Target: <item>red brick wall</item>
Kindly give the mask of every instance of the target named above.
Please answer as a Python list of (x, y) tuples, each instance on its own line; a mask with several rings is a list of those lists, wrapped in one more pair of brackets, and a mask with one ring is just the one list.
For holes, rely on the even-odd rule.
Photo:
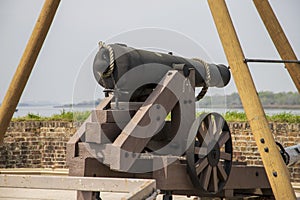
[[(258, 165), (258, 166), (262, 165), (261, 157), (259, 153), (253, 136), (250, 127), (248, 123), (232, 122), (234, 123), (229, 123), (230, 128), (231, 132), (234, 150), (233, 159), (235, 161), (240, 161), (247, 162), (248, 165)], [(285, 147), (295, 145), (300, 143), (300, 124), (275, 123), (270, 122), (269, 125), (275, 139), (275, 141), (279, 142)], [(290, 172), (292, 181), (296, 182), (300, 182), (300, 164), (297, 164), (288, 168)]]
[[(68, 122), (12, 122), (4, 139), (4, 145), (0, 146), (0, 168), (66, 168), (65, 154), (66, 152), (66, 143), (75, 132), (78, 125)], [(233, 160), (247, 162), (248, 165), (261, 165), (262, 163), (248, 123), (233, 122), (229, 124), (232, 135), (233, 147), (234, 151)], [(283, 146), (290, 146), (300, 143), (300, 124), (270, 123), (270, 127), (272, 131), (276, 141), (280, 142)], [(300, 182), (300, 164), (299, 164), (289, 168), (291, 175), (292, 181)]]
[(0, 168), (66, 168), (66, 162), (65, 158), (66, 150), (66, 143), (76, 130), (72, 123), (66, 122), (12, 122), (9, 127), (4, 140), (4, 145), (0, 146)]

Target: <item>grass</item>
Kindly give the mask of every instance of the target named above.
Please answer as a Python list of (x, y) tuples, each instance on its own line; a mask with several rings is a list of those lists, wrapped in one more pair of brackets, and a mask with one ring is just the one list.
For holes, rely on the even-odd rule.
[[(29, 113), (25, 116), (23, 117), (13, 118), (13, 121), (66, 121), (71, 121), (82, 122), (90, 115), (90, 111), (77, 112), (73, 112), (62, 110), (60, 114), (55, 114), (49, 117), (39, 116), (41, 115)], [(267, 119), (270, 121), (286, 123), (300, 123), (300, 115), (296, 115), (291, 113), (284, 112), (282, 113), (276, 114), (271, 116), (267, 114)], [(222, 116), (229, 122), (246, 122), (247, 120), (246, 114), (243, 112), (230, 111), (232, 112), (227, 112)], [(166, 120), (171, 120), (171, 115), (169, 114), (166, 118)], [(197, 117), (203, 113), (198, 112), (200, 113), (196, 113)]]
[(78, 111), (74, 112), (62, 110), (60, 114), (55, 114), (49, 117), (45, 117), (38, 114), (29, 113), (25, 116), (21, 117), (13, 118), (12, 121), (75, 121), (82, 122), (90, 115), (90, 111), (86, 111), (80, 112)]
[(223, 114), (223, 118), (224, 117), (226, 121), (231, 122), (243, 122), (247, 121), (247, 118), (245, 113), (244, 112), (240, 112), (233, 111), (229, 112), (225, 112), (227, 113)]
[(285, 113), (275, 114), (277, 115), (267, 116), (267, 117), (269, 121), (283, 122), (294, 123), (300, 123), (300, 115), (296, 115), (289, 113), (283, 112)]
[[(281, 113), (273, 115), (267, 115), (268, 122), (269, 121), (275, 122), (296, 123), (300, 123), (300, 115), (296, 115), (291, 113), (290, 113), (285, 112)], [(226, 120), (226, 121), (231, 122), (235, 122), (235, 121), (239, 122), (243, 122), (247, 121), (247, 118), (245, 113), (243, 112), (237, 112), (233, 111), (235, 112), (227, 112), (223, 115)]]

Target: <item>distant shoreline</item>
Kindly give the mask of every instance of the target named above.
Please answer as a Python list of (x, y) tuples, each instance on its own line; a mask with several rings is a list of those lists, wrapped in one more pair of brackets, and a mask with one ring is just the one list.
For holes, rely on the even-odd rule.
[[(71, 105), (73, 104), (67, 105), (36, 105), (32, 104), (34, 105), (21, 105), (17, 107), (44, 107), (63, 108), (81, 108), (90, 107), (94, 107), (98, 104), (77, 104)], [(293, 109), (300, 110), (300, 105), (263, 105), (263, 108), (266, 109)], [(218, 108), (237, 109), (243, 109), (243, 106), (241, 105), (232, 105), (228, 106), (220, 105), (201, 105), (201, 104), (197, 106), (201, 108)]]
[[(263, 108), (266, 109), (293, 109), (300, 110), (300, 105), (263, 105)], [(215, 105), (205, 106), (207, 105), (199, 105), (199, 107), (204, 108), (219, 108), (236, 109), (243, 109), (243, 106), (239, 105), (233, 106)]]

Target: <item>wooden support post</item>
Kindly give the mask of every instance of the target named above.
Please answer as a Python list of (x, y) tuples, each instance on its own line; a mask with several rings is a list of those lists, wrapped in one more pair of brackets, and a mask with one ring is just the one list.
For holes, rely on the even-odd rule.
[(4, 135), (6, 131), (24, 89), (29, 78), (31, 72), (36, 60), (43, 43), (45, 39), (60, 2), (60, 0), (46, 0), (40, 14), (30, 38), (28, 42), (25, 50), (13, 78), (7, 91), (1, 106), (0, 109), (0, 145), (3, 141)]
[(259, 151), (271, 186), (276, 199), (296, 199), (290, 180), (288, 171), (278, 150), (271, 132), (269, 128), (267, 120), (259, 98), (247, 64), (243, 62), (244, 55), (232, 22), (226, 5), (225, 0), (208, 0), (209, 6), (222, 43), (229, 64), (244, 108), (252, 130)]
[[(253, 1), (260, 16), (278, 52), (283, 60), (298, 60), (286, 36), (269, 3), (268, 0), (253, 0)], [(300, 93), (300, 64), (296, 63), (286, 63), (285, 65), (299, 93)]]

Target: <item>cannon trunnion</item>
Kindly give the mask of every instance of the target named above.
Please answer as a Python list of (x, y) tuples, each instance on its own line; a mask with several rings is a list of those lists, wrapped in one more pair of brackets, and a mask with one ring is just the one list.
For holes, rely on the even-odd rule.
[[(232, 146), (230, 130), (224, 118), (219, 113), (205, 113), (196, 118), (195, 107), (195, 87), (225, 87), (230, 79), (230, 71), (223, 65), (216, 65), (169, 55), (130, 48), (120, 44), (106, 45), (101, 43), (99, 51), (95, 57), (93, 69), (95, 77), (98, 83), (105, 87), (106, 96), (67, 144), (67, 161), (70, 168), (70, 175), (83, 176), (150, 178), (156, 179), (157, 188), (168, 198), (173, 194), (190, 195), (205, 197), (231, 197), (239, 195), (260, 194), (258, 195), (273, 196), (263, 167), (249, 167), (244, 164), (232, 163)], [(92, 193), (78, 192), (78, 199), (92, 199)]]

